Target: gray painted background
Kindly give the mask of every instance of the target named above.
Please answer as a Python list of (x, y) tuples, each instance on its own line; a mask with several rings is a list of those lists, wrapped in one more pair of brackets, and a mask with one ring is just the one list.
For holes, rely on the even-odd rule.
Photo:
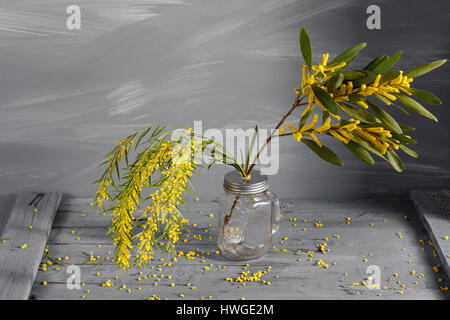
[[(344, 0), (166, 0), (91, 0), (87, 1), (47, 0), (0, 0), (0, 195), (11, 194), (23, 189), (42, 190), (59, 189), (71, 196), (88, 197), (93, 195), (94, 189), (90, 184), (99, 173), (96, 167), (115, 140), (146, 124), (162, 121), (182, 122), (192, 126), (194, 120), (204, 120), (204, 128), (253, 127), (257, 121), (261, 126), (273, 126), (292, 103), (294, 97), (293, 88), (299, 84), (301, 60), (298, 47), (298, 31), (303, 25), (309, 31), (316, 61), (324, 50), (336, 53), (355, 43), (367, 41), (368, 45), (354, 65), (363, 66), (374, 56), (405, 50), (400, 66), (405, 69), (439, 58), (449, 58), (450, 14), (448, 0), (419, 1), (403, 0), (379, 1)], [(320, 161), (307, 149), (291, 139), (283, 140), (281, 147), (281, 168), (278, 175), (271, 177), (272, 189), (284, 198), (353, 197), (366, 196), (405, 195), (411, 187), (449, 187), (448, 103), (430, 107), (440, 120), (439, 124), (417, 115), (406, 116), (393, 111), (405, 123), (419, 128), (413, 135), (420, 143), (414, 147), (422, 155), (416, 160), (405, 157), (406, 171), (400, 175), (380, 160), (373, 166), (362, 164), (337, 143), (328, 142), (344, 159), (345, 167), (338, 168)], [(444, 101), (450, 102), (449, 83), (450, 63), (442, 68), (415, 81), (417, 87), (435, 92)], [(226, 168), (220, 168), (194, 181), (201, 198), (212, 198), (221, 192), (221, 181)], [(82, 9), (82, 30), (69, 31), (66, 27), (66, 6), (77, 3)], [(382, 11), (382, 30), (369, 30), (365, 27), (366, 9), (369, 4), (378, 4)]]

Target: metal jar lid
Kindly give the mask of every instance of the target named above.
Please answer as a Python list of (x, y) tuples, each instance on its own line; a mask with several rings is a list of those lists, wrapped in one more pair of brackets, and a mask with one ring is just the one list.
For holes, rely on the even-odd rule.
[(237, 171), (232, 171), (227, 173), (224, 177), (224, 183), (223, 185), (225, 190), (230, 192), (244, 194), (255, 194), (260, 193), (266, 191), (269, 187), (268, 180), (268, 176), (262, 175), (258, 170), (254, 170), (251, 172), (251, 176), (249, 180), (245, 180)]

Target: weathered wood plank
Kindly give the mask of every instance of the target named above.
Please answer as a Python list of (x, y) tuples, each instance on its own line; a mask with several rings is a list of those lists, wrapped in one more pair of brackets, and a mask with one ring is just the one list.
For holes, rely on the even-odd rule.
[[(148, 299), (154, 294), (160, 298), (179, 299), (182, 293), (185, 299), (196, 299), (212, 297), (214, 299), (239, 299), (243, 297), (250, 299), (395, 299), (442, 299), (449, 298), (448, 294), (438, 289), (431, 281), (417, 284), (407, 283), (406, 289), (394, 282), (390, 283), (378, 290), (361, 286), (352, 286), (353, 282), (358, 282), (368, 277), (363, 271), (359, 274), (355, 273), (350, 277), (329, 272), (325, 269), (313, 268), (298, 272), (303, 268), (293, 265), (289, 265), (282, 269), (268, 273), (262, 278), (272, 283), (268, 285), (260, 282), (256, 283), (248, 282), (244, 285), (236, 282), (225, 282), (225, 276), (236, 277), (244, 268), (239, 268), (220, 270), (220, 276), (213, 276), (205, 272), (199, 272), (196, 266), (179, 266), (170, 273), (164, 272), (165, 277), (161, 278), (159, 272), (157, 278), (149, 278), (137, 281), (138, 274), (134, 279), (129, 275), (121, 274), (116, 281), (108, 270), (98, 270), (110, 276), (96, 276), (89, 268), (81, 268), (83, 285), (80, 290), (67, 288), (65, 281), (57, 281), (49, 280), (46, 286), (36, 282), (30, 297), (37, 299), (81, 299), (83, 295), (88, 299)], [(114, 286), (106, 288), (100, 284), (107, 280), (114, 281)], [(175, 279), (167, 279), (167, 275), (176, 275)], [(132, 292), (119, 289), (124, 285)], [(402, 294), (397, 293), (401, 288), (405, 292)], [(248, 270), (260, 270), (251, 267)], [(191, 290), (194, 285), (197, 290)], [(188, 282), (192, 286), (186, 286)], [(158, 283), (157, 287), (153, 283)], [(172, 288), (171, 283), (175, 283)]]
[[(202, 299), (225, 300), (223, 299), (238, 300), (244, 297), (248, 300), (376, 300), (422, 300), (426, 299), (439, 300), (449, 298), (443, 292), (435, 288), (426, 288), (414, 290), (405, 290), (405, 294), (398, 294), (395, 288), (373, 290), (362, 287), (350, 287), (346, 285), (335, 287), (318, 285), (312, 278), (306, 278), (303, 282), (293, 285), (290, 281), (285, 281), (276, 285), (268, 285), (251, 283), (244, 286), (233, 286), (229, 283), (225, 283), (230, 287), (224, 287), (219, 281), (209, 280), (209, 285), (192, 291), (187, 285), (171, 287), (167, 284), (155, 286), (151, 284), (127, 285), (131, 290), (130, 294), (125, 290), (120, 290), (119, 286), (110, 288), (103, 288), (99, 285), (93, 286), (86, 285), (82, 290), (68, 290), (65, 284), (49, 284), (45, 286), (39, 284), (33, 287), (30, 297), (37, 300), (52, 300), (69, 299), (78, 300), (82, 299), (95, 300), (146, 300), (154, 296), (163, 299), (173, 300), (178, 299), (198, 300)], [(313, 274), (313, 276), (320, 277), (323, 275)], [(184, 294), (184, 298), (180, 298), (180, 294)]]
[[(359, 261), (356, 257), (348, 254), (343, 258), (338, 254), (316, 255), (310, 262), (307, 255), (288, 256), (280, 262), (275, 258), (278, 254), (271, 252), (264, 261), (249, 262), (248, 270), (253, 271), (266, 270), (270, 266), (271, 270), (263, 279), (270, 281), (276, 288), (281, 289), (280, 283), (286, 283), (286, 291), (291, 286), (295, 287), (310, 283), (312, 287), (328, 286), (332, 288), (339, 288), (342, 284), (348, 289), (361, 289), (363, 286), (351, 287), (354, 282), (368, 281), (367, 267), (371, 265), (378, 265), (381, 272), (380, 284), (382, 289), (386, 287), (392, 289), (402, 290), (402, 284), (406, 286), (405, 291), (419, 291), (425, 288), (431, 288), (438, 289), (437, 280), (440, 275), (433, 272), (431, 268), (427, 267), (428, 263), (426, 255), (416, 257), (411, 265), (407, 263), (408, 255), (381, 254), (371, 258), (368, 262)], [(91, 288), (101, 287), (101, 283), (110, 280), (117, 284), (131, 286), (138, 286), (142, 284), (153, 284), (162, 276), (160, 284), (176, 283), (174, 285), (185, 285), (189, 283), (205, 291), (214, 284), (220, 287), (231, 288), (224, 279), (230, 277), (235, 279), (246, 267), (245, 263), (231, 263), (212, 256), (204, 263), (200, 263), (200, 258), (195, 261), (181, 259), (170, 266), (161, 264), (153, 263), (144, 269), (134, 269), (128, 273), (118, 270), (115, 265), (103, 264), (94, 267), (93, 263), (89, 265), (81, 265), (81, 281)], [(73, 263), (69, 260), (64, 266), (49, 266), (45, 272), (39, 272), (36, 281), (36, 286), (46, 280), (49, 285), (66, 283), (69, 276), (65, 271), (67, 267)], [(317, 266), (316, 263), (319, 258), (331, 265), (327, 269)], [(169, 292), (171, 288), (163, 287), (158, 290), (162, 294)], [(417, 271), (415, 275), (409, 274), (413, 270)], [(297, 261), (300, 256), (303, 261)], [(166, 279), (170, 274), (171, 280)], [(337, 262), (336, 266), (332, 262)], [(394, 274), (399, 274), (395, 278)]]
[(419, 215), (422, 220), (425, 227), (428, 232), (430, 237), (433, 242), (442, 267), (446, 274), (448, 279), (450, 279), (450, 198), (449, 191), (445, 190), (441, 190), (439, 191), (430, 191), (426, 192), (422, 191), (412, 191), (410, 195)]
[(19, 194), (17, 197), (9, 218), (6, 224), (1, 238), (7, 238), (6, 243), (0, 244), (0, 299), (27, 299), (37, 273), (47, 239), (50, 233), (53, 220), (58, 208), (61, 198), (61, 192), (43, 193), (24, 192)]
[[(409, 244), (416, 244), (420, 240), (420, 236), (427, 236), (422, 227), (411, 223), (400, 226), (392, 222), (375, 221), (365, 224), (333, 224), (321, 220), (324, 226), (320, 228), (315, 227), (310, 223), (299, 223), (294, 227), (291, 222), (281, 221), (281, 228), (282, 232), (276, 237), (275, 245), (280, 246), (281, 238), (288, 237), (290, 241), (282, 242), (291, 244), (294, 242), (298, 245), (306, 245), (305, 242), (311, 242), (308, 248), (315, 248), (317, 242), (323, 242), (323, 238), (328, 238), (328, 244), (336, 242), (352, 244), (352, 236), (362, 232), (366, 236), (358, 242), (358, 246), (386, 246), (380, 241), (372, 242), (376, 240), (394, 241), (399, 239), (397, 233), (401, 233), (417, 229), (417, 233), (411, 235), (410, 237), (401, 239), (403, 242)], [(112, 244), (113, 240), (107, 235), (108, 229), (100, 227), (91, 228), (85, 227), (76, 227), (72, 228), (53, 228), (53, 229), (48, 241), (49, 244), (69, 244), (73, 243), (98, 245), (99, 244)], [(181, 238), (180, 246), (186, 243), (192, 245), (198, 245), (215, 244), (217, 237), (216, 232), (214, 227), (208, 227), (187, 225), (186, 227), (191, 231), (185, 231)], [(339, 242), (334, 236), (339, 236)]]
[[(186, 298), (197, 299), (210, 296), (214, 299), (237, 299), (243, 297), (254, 299), (386, 299), (448, 299), (448, 292), (439, 290), (441, 273), (435, 273), (432, 268), (439, 262), (433, 255), (434, 248), (427, 244), (429, 239), (409, 199), (342, 201), (283, 201), (281, 227), (274, 249), (258, 260), (249, 262), (249, 271), (265, 270), (270, 265), (272, 270), (263, 278), (271, 282), (270, 286), (260, 283), (249, 283), (245, 286), (224, 281), (228, 277), (236, 278), (246, 267), (246, 262), (231, 261), (217, 254), (216, 235), (215, 227), (217, 218), (215, 202), (197, 202), (190, 204), (191, 212), (184, 215), (190, 219), (188, 227), (192, 232), (184, 232), (177, 249), (184, 252), (193, 251), (199, 255), (193, 260), (178, 256), (176, 263), (169, 254), (155, 254), (155, 259), (144, 269), (135, 269), (128, 273), (119, 271), (111, 261), (112, 241), (105, 236), (111, 218), (97, 213), (89, 206), (88, 200), (69, 199), (62, 204), (48, 242), (49, 255), (61, 264), (48, 266), (39, 272), (31, 296), (36, 299), (79, 299), (83, 296), (90, 299), (141, 299), (148, 298), (155, 294), (159, 297), (178, 300), (182, 293)], [(365, 281), (369, 264), (379, 266), (381, 273), (381, 290), (371, 290), (364, 286), (352, 286), (357, 282)], [(64, 271), (71, 265), (80, 265), (81, 280), (86, 285), (79, 290), (68, 290), (65, 284), (69, 275)], [(329, 251), (326, 255), (319, 252), (317, 244), (323, 242), (326, 237)], [(100, 285), (109, 279), (115, 283), (114, 287), (105, 288)], [(81, 265), (89, 258), (82, 251), (100, 259)], [(316, 265), (319, 258), (329, 265), (328, 269)], [(131, 289), (131, 293), (118, 288), (124, 284)], [(198, 290), (191, 290), (186, 283), (192, 283)], [(320, 219), (324, 227), (313, 226)], [(307, 251), (315, 251), (311, 257)], [(104, 261), (101, 265), (95, 266), (99, 261)], [(173, 277), (169, 282), (167, 275)], [(425, 245), (419, 244), (422, 239)]]

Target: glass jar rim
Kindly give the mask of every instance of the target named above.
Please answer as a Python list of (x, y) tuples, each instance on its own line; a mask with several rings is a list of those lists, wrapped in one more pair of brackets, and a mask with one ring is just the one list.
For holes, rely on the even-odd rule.
[(262, 175), (259, 170), (253, 170), (250, 176), (250, 179), (245, 179), (236, 171), (231, 171), (227, 173), (224, 177), (224, 181), (223, 186), (225, 191), (242, 194), (256, 194), (261, 193), (269, 189), (268, 178), (266, 175)]

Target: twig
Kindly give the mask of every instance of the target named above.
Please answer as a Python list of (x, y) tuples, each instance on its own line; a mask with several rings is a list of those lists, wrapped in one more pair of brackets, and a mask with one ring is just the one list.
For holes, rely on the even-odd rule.
[[(250, 172), (252, 171), (256, 164), (262, 152), (274, 136), (274, 135), (284, 122), (291, 114), (296, 108), (300, 106), (305, 104), (306, 103), (300, 104), (300, 103), (304, 97), (304, 96), (298, 100), (298, 96), (295, 100), (291, 108), (282, 118), (276, 126), (269, 137), (268, 137), (263, 145), (259, 150), (254, 160), (246, 173), (246, 178), (250, 176)], [(241, 196), (237, 195), (230, 210), (230, 213), (225, 216), (224, 220), (224, 224), (227, 225), (229, 221), (230, 220), (234, 210), (240, 197)]]

